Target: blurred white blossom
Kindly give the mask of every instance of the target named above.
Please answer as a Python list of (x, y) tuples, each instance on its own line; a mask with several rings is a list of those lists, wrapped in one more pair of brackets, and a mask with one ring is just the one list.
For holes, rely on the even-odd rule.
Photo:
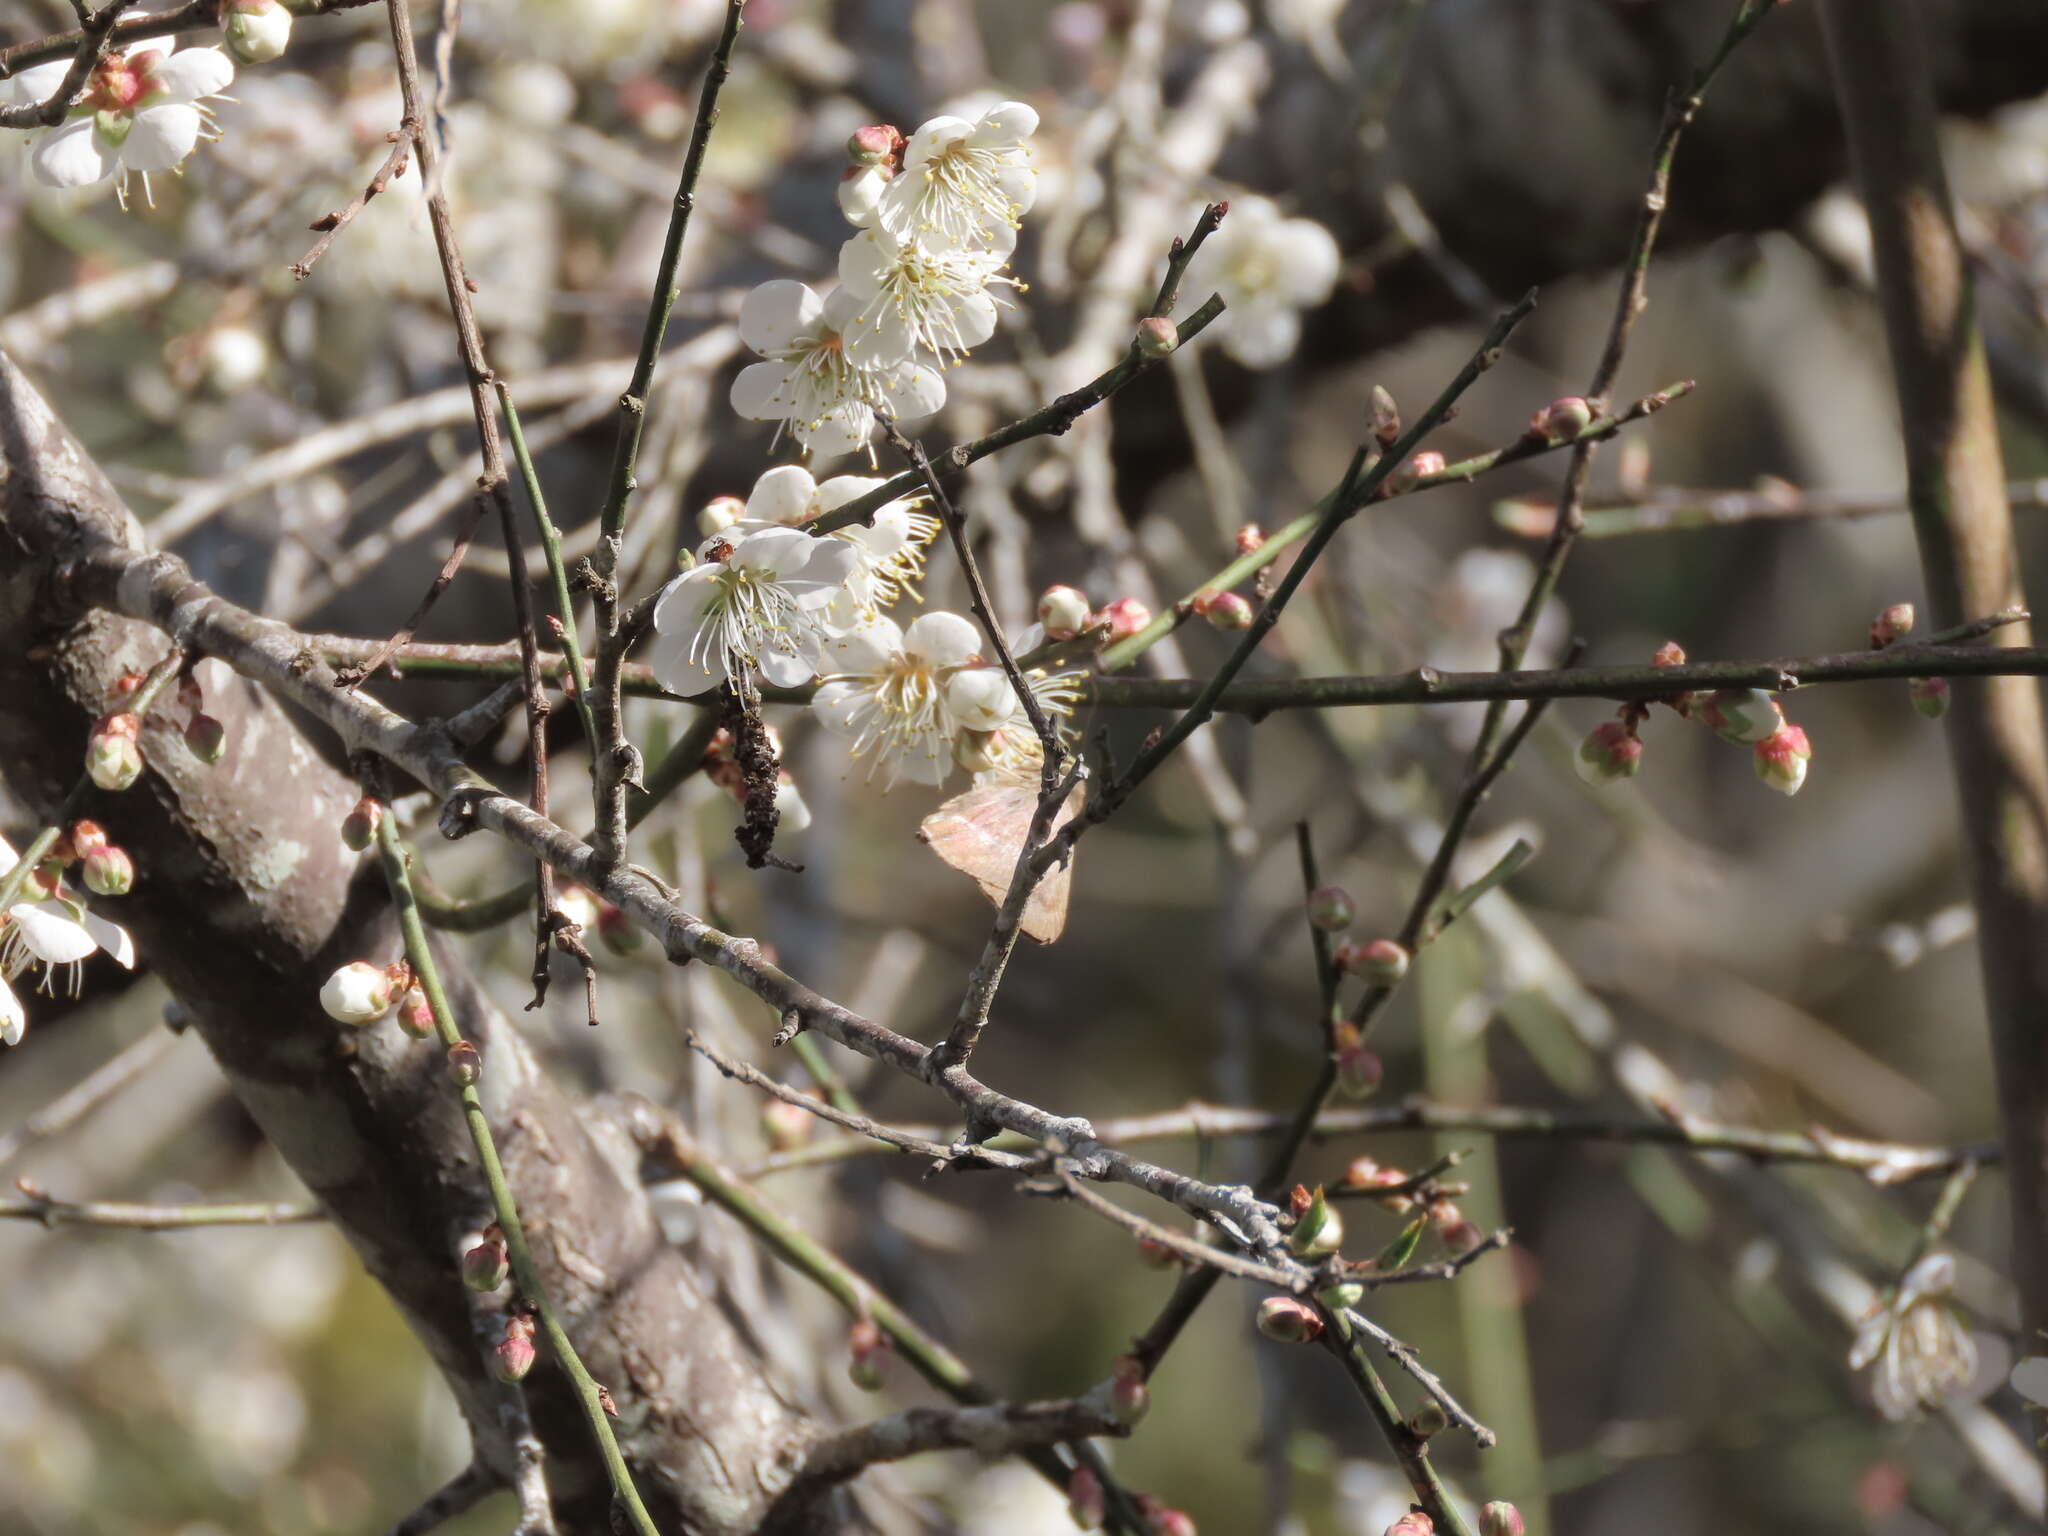
[(1212, 290), (1220, 293), (1227, 306), (1218, 328), (1224, 350), (1247, 368), (1269, 368), (1292, 355), (1300, 339), (1301, 311), (1325, 303), (1334, 287), (1342, 259), (1335, 239), (1321, 224), (1304, 217), (1288, 217), (1268, 198), (1248, 194), (1230, 197), (1228, 214), (1191, 260), (1185, 282), (1188, 294), (1204, 298)]
[(1873, 1401), (1887, 1420), (1903, 1420), (1921, 1407), (1934, 1407), (1967, 1385), (1975, 1371), (1977, 1356), (1974, 1342), (1949, 1305), (1955, 1272), (1952, 1256), (1936, 1252), (1920, 1260), (1904, 1277), (1895, 1296), (1861, 1324), (1849, 1358), (1852, 1371), (1871, 1367)]

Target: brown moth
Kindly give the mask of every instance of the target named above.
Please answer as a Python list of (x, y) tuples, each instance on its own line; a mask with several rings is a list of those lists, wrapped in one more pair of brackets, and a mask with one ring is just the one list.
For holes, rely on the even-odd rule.
[[(998, 905), (1005, 899), (1038, 802), (1036, 782), (1017, 780), (978, 786), (947, 801), (923, 820), (918, 835), (945, 863), (973, 878), (990, 901)], [(1072, 859), (1051, 867), (1031, 894), (1020, 917), (1021, 930), (1037, 942), (1048, 944), (1060, 937), (1067, 917)], [(1065, 825), (1081, 808), (1084, 792), (1077, 786), (1054, 818), (1053, 831)]]

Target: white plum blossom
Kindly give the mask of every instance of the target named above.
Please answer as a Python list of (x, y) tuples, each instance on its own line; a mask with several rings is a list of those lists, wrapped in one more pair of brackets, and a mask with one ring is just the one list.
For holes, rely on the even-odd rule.
[(971, 622), (951, 612), (934, 611), (917, 618), (906, 631), (881, 616), (828, 642), (828, 672), (811, 705), (826, 729), (849, 740), (854, 757), (870, 756), (869, 777), (882, 770), (888, 786), (903, 778), (929, 786), (943, 782), (953, 765), (953, 741), (961, 727), (946, 705), (947, 676), (977, 659), (982, 635)]
[(737, 528), (711, 538), (700, 550), (700, 562), (674, 579), (659, 595), (651, 618), (656, 635), (647, 655), (657, 680), (669, 691), (690, 696), (756, 674), (777, 687), (803, 683), (815, 673), (826, 634), (822, 614), (855, 566), (855, 550), (841, 540), (816, 538), (795, 528), (767, 527), (732, 538)]
[(1027, 142), (1038, 126), (1038, 113), (1026, 104), (1008, 100), (989, 109), (976, 122), (953, 116), (933, 117), (908, 138), (900, 169), (881, 187), (877, 223), (899, 241), (919, 240), (929, 247), (988, 245), (1000, 229), (1014, 230), (1035, 199), (1037, 182)]
[(1285, 216), (1269, 198), (1247, 195), (1230, 198), (1228, 216), (1199, 248), (1184, 279), (1191, 292), (1219, 291), (1228, 306), (1218, 325), (1224, 349), (1246, 368), (1269, 368), (1288, 358), (1300, 339), (1300, 311), (1325, 303), (1334, 287), (1342, 259), (1336, 242), (1327, 229), (1312, 219)]
[(222, 29), (227, 51), (244, 64), (269, 62), (281, 56), (288, 45), (293, 21), (292, 14), (277, 0), (229, 0), (223, 10)]
[[(74, 189), (114, 177), (123, 208), (129, 172), (141, 174), (146, 200), (151, 200), (149, 174), (176, 169), (202, 138), (219, 137), (205, 102), (218, 96), (233, 79), (235, 69), (225, 53), (216, 48), (177, 49), (173, 39), (159, 39), (109, 53), (90, 71), (83, 95), (70, 108), (65, 121), (41, 134), (34, 142), (30, 162), (37, 178), (49, 186)], [(36, 66), (0, 83), (0, 102), (18, 105), (45, 101), (59, 86), (70, 62), (62, 60)]]
[(882, 197), (894, 173), (886, 165), (850, 167), (838, 185), (835, 198), (843, 215), (854, 227), (864, 229), (873, 225), (879, 216)]
[(1888, 1420), (1903, 1421), (1920, 1407), (1934, 1407), (1969, 1384), (1978, 1362), (1974, 1342), (1947, 1301), (1954, 1282), (1954, 1261), (1947, 1253), (1933, 1253), (1918, 1261), (1901, 1281), (1897, 1295), (1861, 1323), (1849, 1360), (1851, 1371), (1871, 1367), (1873, 1401)]
[(945, 401), (945, 383), (934, 370), (908, 357), (882, 358), (869, 349), (856, 359), (846, 337), (863, 304), (843, 288), (824, 300), (802, 282), (778, 278), (756, 287), (743, 302), (738, 322), (741, 339), (765, 360), (743, 369), (732, 386), (731, 403), (739, 415), (752, 419), (786, 421), (799, 442), (819, 456), (834, 456), (867, 447), (878, 410), (901, 422), (932, 415)]
[[(827, 535), (852, 547), (856, 562), (825, 616), (828, 627), (839, 630), (853, 627), (914, 590), (924, 566), (926, 549), (940, 529), (939, 519), (919, 509), (922, 497), (894, 499), (874, 511), (871, 524), (854, 524)], [(883, 478), (848, 475), (818, 481), (800, 465), (779, 465), (761, 474), (745, 503), (743, 518), (731, 526), (740, 534), (771, 526), (798, 527), (867, 495), (887, 483)]]
[(988, 292), (991, 285), (1020, 286), (1012, 279), (1000, 275), (1015, 245), (1015, 230), (1003, 225), (992, 232), (987, 246), (970, 248), (899, 239), (882, 229), (868, 229), (843, 243), (837, 265), (842, 288), (862, 303), (847, 334), (847, 344), (856, 356), (903, 357), (922, 347), (936, 355), (943, 366), (953, 363), (994, 334), (998, 307), (1008, 307)]
[[(124, 929), (95, 915), (61, 889), (49, 894), (32, 874), (15, 901), (0, 913), (0, 1044), (17, 1045), (26, 1029), (26, 1011), (11, 984), (32, 968), (41, 968), (40, 991), (52, 992), (60, 973), (70, 994), (77, 994), (83, 962), (101, 949), (131, 970), (136, 958), (132, 941)], [(13, 849), (0, 838), (0, 877), (4, 877), (18, 862)]]

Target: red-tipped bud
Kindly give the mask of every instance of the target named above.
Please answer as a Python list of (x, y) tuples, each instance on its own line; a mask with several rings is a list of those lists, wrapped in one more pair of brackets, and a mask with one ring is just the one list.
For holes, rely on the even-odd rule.
[(1484, 1235), (1476, 1225), (1466, 1218), (1458, 1206), (1452, 1201), (1439, 1201), (1430, 1207), (1429, 1215), (1440, 1239), (1453, 1256), (1464, 1254), (1484, 1241)]
[(129, 670), (122, 673), (114, 682), (112, 692), (116, 700), (124, 700), (132, 697), (140, 691), (146, 680), (145, 673)]
[(884, 1384), (884, 1369), (892, 1349), (891, 1341), (871, 1319), (859, 1318), (849, 1330), (849, 1377), (859, 1389), (870, 1392), (882, 1390)]
[(1295, 1221), (1289, 1236), (1289, 1246), (1296, 1255), (1306, 1258), (1318, 1258), (1336, 1252), (1341, 1246), (1344, 1234), (1342, 1222), (1333, 1204), (1329, 1202), (1321, 1185), (1310, 1194), (1297, 1185), (1291, 1205), (1295, 1213)]
[(884, 164), (900, 153), (906, 142), (903, 136), (893, 125), (873, 124), (856, 129), (846, 143), (848, 158), (854, 165), (863, 167)]
[(516, 1317), (507, 1321), (503, 1336), (492, 1352), (491, 1369), (498, 1380), (507, 1383), (518, 1383), (529, 1373), (536, 1359), (536, 1351), (532, 1339), (532, 1325), (523, 1318)]
[(377, 831), (384, 809), (380, 802), (365, 795), (343, 820), (340, 835), (344, 845), (353, 851), (360, 852), (367, 850), (376, 840)]
[(1407, 1427), (1416, 1437), (1425, 1440), (1441, 1433), (1449, 1427), (1449, 1420), (1444, 1407), (1433, 1398), (1427, 1398), (1408, 1416)]
[(1577, 754), (1575, 766), (1580, 778), (1590, 784), (1598, 785), (1633, 776), (1639, 772), (1643, 751), (1643, 744), (1620, 720), (1607, 721), (1594, 729), (1582, 743)]
[(1103, 1523), (1106, 1513), (1105, 1493), (1100, 1480), (1090, 1468), (1083, 1466), (1076, 1468), (1070, 1476), (1067, 1485), (1068, 1510), (1077, 1527), (1091, 1531)]
[(463, 1086), (473, 1085), (481, 1078), (482, 1060), (478, 1049), (472, 1042), (461, 1040), (447, 1050), (447, 1062), (450, 1075), (457, 1084)]
[(83, 858), (97, 848), (108, 846), (109, 838), (104, 829), (96, 822), (82, 819), (72, 824), (68, 833), (69, 853), (72, 858)]
[(1667, 641), (1658, 647), (1652, 658), (1653, 666), (1663, 668), (1683, 665), (1687, 659), (1685, 650), (1675, 641)]
[(1238, 554), (1242, 556), (1255, 552), (1262, 547), (1265, 541), (1265, 535), (1262, 528), (1257, 523), (1246, 523), (1239, 528), (1234, 537), (1234, 545)]
[(136, 874), (132, 860), (121, 848), (103, 842), (86, 853), (83, 859), (83, 878), (87, 888), (97, 895), (113, 897), (126, 895), (132, 888)]
[(1910, 603), (1897, 603), (1884, 608), (1874, 619), (1870, 628), (1870, 644), (1873, 649), (1885, 648), (1912, 632), (1916, 621), (1915, 607)]
[(126, 790), (139, 778), (146, 764), (138, 740), (140, 721), (134, 714), (117, 712), (103, 717), (94, 727), (88, 741), (86, 756), (86, 770), (93, 783), (102, 790), (113, 792)]
[(1213, 629), (1226, 632), (1247, 630), (1252, 624), (1255, 616), (1251, 603), (1241, 595), (1231, 592), (1213, 594), (1208, 604), (1197, 609)]
[(770, 1099), (762, 1107), (760, 1117), (763, 1133), (772, 1151), (780, 1153), (791, 1151), (803, 1145), (809, 1138), (816, 1123), (816, 1117), (799, 1105), (780, 1099)]
[(1145, 1416), (1150, 1407), (1149, 1388), (1143, 1366), (1132, 1356), (1121, 1356), (1114, 1362), (1108, 1392), (1109, 1408), (1114, 1417), (1125, 1426), (1133, 1426)]
[(1326, 885), (1312, 891), (1307, 898), (1308, 921), (1317, 929), (1327, 933), (1341, 932), (1356, 920), (1356, 908), (1352, 896), (1342, 886)]
[(1420, 1511), (1412, 1511), (1397, 1520), (1386, 1529), (1384, 1536), (1434, 1536), (1434, 1523), (1430, 1516)]
[(1480, 1516), (1480, 1536), (1524, 1536), (1524, 1520), (1516, 1506), (1508, 1501), (1496, 1500), (1488, 1503), (1482, 1508)]
[(1394, 469), (1384, 482), (1381, 494), (1387, 496), (1403, 494), (1413, 489), (1425, 478), (1442, 472), (1447, 464), (1441, 452), (1425, 451), (1412, 456)]
[(1530, 420), (1528, 435), (1547, 444), (1556, 445), (1573, 440), (1591, 424), (1596, 414), (1590, 402), (1582, 397), (1568, 396), (1555, 400), (1534, 414)]
[(1265, 1337), (1281, 1342), (1301, 1344), (1313, 1342), (1323, 1331), (1322, 1319), (1314, 1307), (1291, 1296), (1272, 1296), (1261, 1301), (1257, 1316), (1257, 1327)]
[(1412, 958), (1408, 950), (1396, 940), (1382, 937), (1360, 944), (1341, 945), (1335, 957), (1340, 970), (1363, 979), (1373, 986), (1392, 986), (1405, 977)]
[(1332, 1054), (1339, 1092), (1352, 1099), (1365, 1099), (1375, 1092), (1384, 1079), (1384, 1065), (1378, 1054), (1361, 1044), (1340, 1044)]
[(1752, 688), (1730, 688), (1716, 691), (1707, 698), (1699, 713), (1699, 718), (1725, 740), (1739, 744), (1751, 744), (1763, 741), (1778, 730), (1783, 721), (1782, 711), (1776, 699), (1764, 690)]
[(1796, 794), (1805, 782), (1812, 751), (1807, 735), (1800, 726), (1786, 721), (1773, 735), (1755, 744), (1753, 749), (1756, 774), (1769, 786), (1788, 796)]
[(696, 522), (700, 534), (707, 538), (721, 534), (745, 517), (745, 503), (735, 496), (725, 495), (712, 499), (697, 513)]
[(494, 1292), (503, 1285), (509, 1272), (509, 1255), (502, 1231), (495, 1223), (484, 1231), (479, 1242), (464, 1252), (461, 1262), (462, 1277), (468, 1287), (479, 1292)]
[(1082, 593), (1071, 586), (1056, 585), (1046, 589), (1038, 599), (1037, 617), (1049, 640), (1069, 640), (1089, 625), (1090, 605)]
[(1178, 328), (1171, 319), (1163, 316), (1150, 316), (1139, 322), (1134, 337), (1134, 345), (1143, 357), (1156, 360), (1169, 354), (1179, 346)]
[(1382, 449), (1390, 447), (1401, 437), (1402, 421), (1398, 405), (1389, 391), (1376, 383), (1371, 389), (1369, 411), (1371, 433)]
[(422, 989), (413, 986), (404, 993), (398, 1006), (397, 1021), (402, 1031), (412, 1038), (425, 1039), (436, 1034), (436, 1022), (428, 999)]
[(1952, 695), (1952, 686), (1949, 679), (1942, 677), (1908, 679), (1908, 694), (1915, 710), (1927, 719), (1938, 719), (1947, 713)]
[(354, 1026), (364, 1026), (374, 1023), (391, 1011), (397, 996), (384, 968), (361, 960), (342, 965), (322, 985), (319, 996), (322, 1007), (335, 1021)]
[(185, 727), (183, 737), (187, 748), (197, 760), (206, 765), (217, 764), (225, 754), (226, 732), (223, 722), (205, 712), (193, 715)]
[(1152, 621), (1152, 614), (1145, 604), (1132, 597), (1123, 597), (1105, 606), (1090, 617), (1089, 628), (1104, 629), (1108, 640), (1114, 642), (1127, 638), (1146, 627)]

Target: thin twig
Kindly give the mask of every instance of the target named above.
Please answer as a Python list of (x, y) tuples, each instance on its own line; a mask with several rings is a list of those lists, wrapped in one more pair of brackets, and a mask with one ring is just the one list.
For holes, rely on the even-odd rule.
[(109, 34), (126, 10), (137, 0), (108, 0), (98, 11), (91, 13), (80, 30), (71, 62), (52, 94), (40, 102), (0, 106), (0, 127), (15, 129), (51, 127), (62, 121), (107, 47)]
[(0, 1168), (5, 1166), (29, 1147), (63, 1133), (159, 1064), (176, 1046), (179, 1038), (167, 1028), (152, 1028), (64, 1093), (27, 1117), (17, 1128), (0, 1135)]
[(123, 1228), (148, 1231), (165, 1231), (226, 1226), (272, 1226), (325, 1220), (325, 1210), (312, 1202), (197, 1203), (178, 1205), (139, 1204), (116, 1202), (72, 1202), (53, 1199), (28, 1185), (18, 1197), (0, 1197), (0, 1219), (35, 1221), (49, 1228), (68, 1226)]

